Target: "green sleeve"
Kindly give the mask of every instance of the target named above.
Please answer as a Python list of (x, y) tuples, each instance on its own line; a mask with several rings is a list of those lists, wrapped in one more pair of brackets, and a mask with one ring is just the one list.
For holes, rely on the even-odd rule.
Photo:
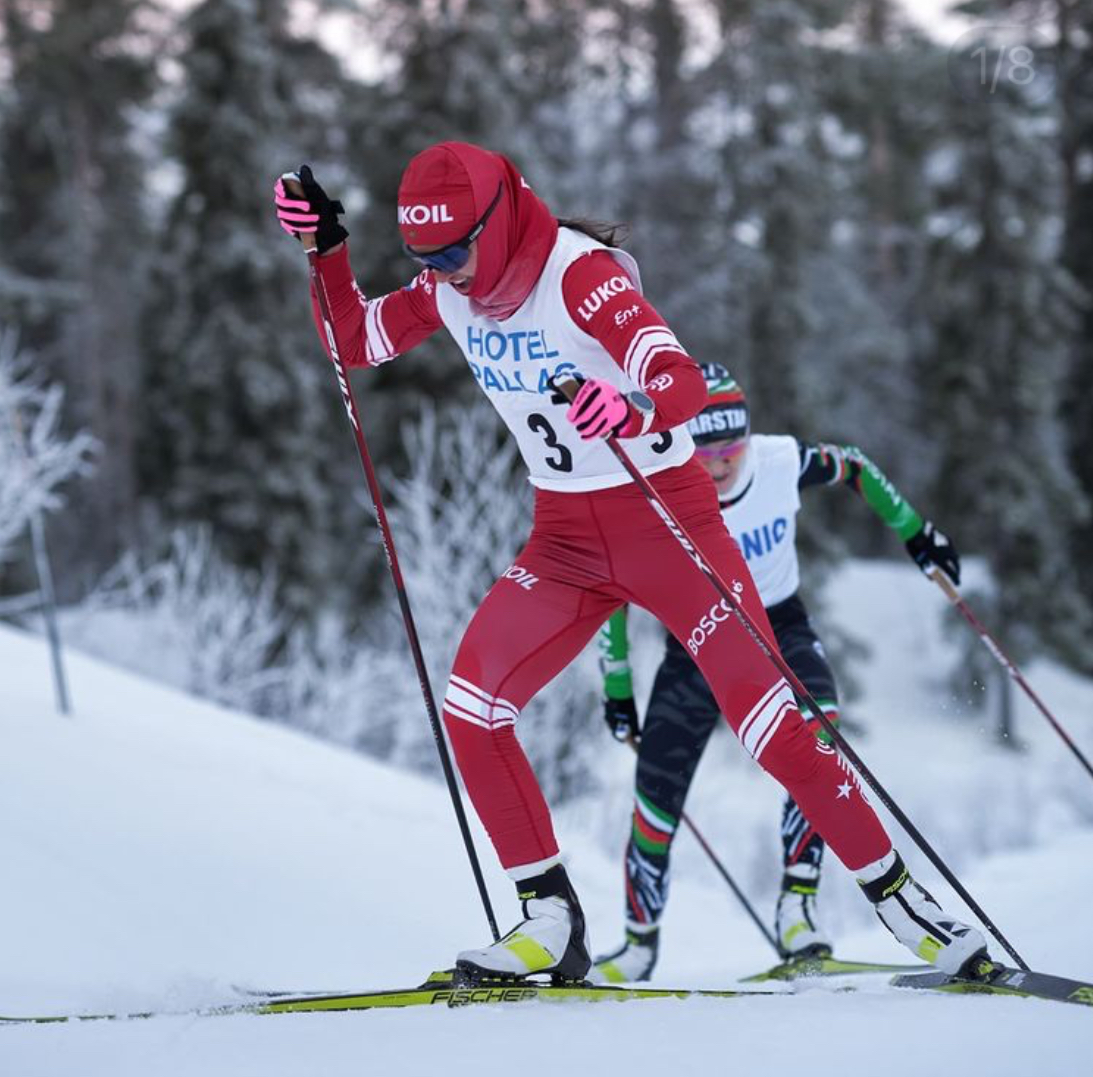
[(892, 482), (871, 459), (856, 447), (846, 447), (844, 451), (851, 465), (856, 465), (857, 475), (851, 480), (852, 484), (875, 513), (905, 541), (922, 528), (923, 519), (898, 490)]
[(876, 514), (905, 541), (920, 530), (923, 524), (923, 519), (876, 464), (856, 446), (842, 446), (826, 443), (812, 444), (800, 443), (801, 465), (799, 486), (846, 484), (856, 490)]
[(627, 634), (627, 606), (623, 605), (612, 614), (599, 630), (598, 641), (600, 656), (600, 668), (603, 676), (605, 696), (610, 699), (628, 699), (633, 697), (633, 688), (630, 668), (628, 659), (629, 649)]

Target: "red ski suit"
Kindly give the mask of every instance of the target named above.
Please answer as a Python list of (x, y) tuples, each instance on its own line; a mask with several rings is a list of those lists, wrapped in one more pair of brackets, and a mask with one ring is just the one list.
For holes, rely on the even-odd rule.
[[(622, 603), (637, 603), (658, 618), (693, 654), (728, 721), (748, 752), (783, 785), (844, 864), (854, 871), (888, 854), (891, 841), (843, 759), (815, 738), (801, 718), (788, 685), (629, 479), (606, 488), (570, 491), (537, 488), (532, 533), (512, 568), (491, 588), (473, 617), (458, 650), (443, 706), (444, 723), (467, 789), (504, 865), (516, 879), (533, 874), (559, 854), (549, 810), (513, 727), (524, 705), (578, 654), (611, 612)], [(695, 415), (706, 403), (701, 373), (652, 306), (634, 289), (617, 291), (619, 264), (607, 251), (595, 251), (574, 261), (565, 274), (561, 293), (568, 316), (632, 378), (636, 354), (641, 356), (640, 387), (654, 399), (657, 419), (647, 432), (667, 431)], [(341, 356), (350, 365), (376, 365), (412, 347), (443, 326), (435, 280), (428, 270), (408, 288), (368, 301), (356, 287), (345, 248), (317, 261), (333, 316)], [(773, 633), (743, 557), (723, 524), (713, 483), (694, 458), (650, 475), (657, 493), (682, 522), (710, 565), (739, 593), (750, 616), (773, 641)], [(602, 303), (589, 319), (587, 298), (598, 291)], [(528, 189), (511, 191), (513, 198), (533, 197)], [(482, 189), (497, 190), (494, 176)]]

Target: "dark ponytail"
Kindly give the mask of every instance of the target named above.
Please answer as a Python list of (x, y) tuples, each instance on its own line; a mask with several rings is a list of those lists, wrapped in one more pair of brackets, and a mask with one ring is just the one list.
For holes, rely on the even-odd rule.
[(621, 246), (629, 236), (630, 229), (628, 224), (613, 222), (607, 222), (586, 218), (558, 218), (557, 222), (559, 226), (577, 231), (609, 247), (615, 248)]

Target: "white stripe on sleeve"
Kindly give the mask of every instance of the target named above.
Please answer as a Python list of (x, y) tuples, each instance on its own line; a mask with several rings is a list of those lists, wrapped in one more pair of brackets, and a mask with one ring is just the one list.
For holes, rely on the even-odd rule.
[(686, 351), (680, 344), (672, 331), (665, 326), (649, 326), (638, 331), (631, 342), (624, 359), (624, 370), (628, 377), (641, 389), (646, 388), (645, 379), (649, 363), (653, 356), (662, 351), (675, 352), (686, 355)]
[(364, 304), (365, 312), (365, 351), (366, 359), (372, 366), (394, 358), (396, 354), (382, 321), (382, 309), (388, 297), (384, 296), (377, 300), (367, 301), (361, 293), (361, 300)]

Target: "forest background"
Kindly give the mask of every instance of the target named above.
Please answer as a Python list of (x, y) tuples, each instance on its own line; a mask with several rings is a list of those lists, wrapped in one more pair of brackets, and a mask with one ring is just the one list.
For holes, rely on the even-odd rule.
[[(311, 321), (302, 254), (278, 229), (270, 204), (275, 176), (306, 162), (346, 209), (356, 275), (371, 296), (405, 285), (415, 270), (400, 252), (393, 208), (399, 175), (410, 155), (438, 139), (470, 139), (511, 155), (557, 214), (627, 222), (647, 293), (697, 359), (725, 362), (749, 392), (756, 430), (861, 445), (917, 507), (990, 569), (976, 607), (1019, 662), (1043, 655), (1093, 671), (1093, 4), (1072, 0), (977, 0), (955, 8), (969, 30), (955, 42), (938, 42), (890, 0), (105, 0), (0, 0), (0, 609), (38, 586), (27, 523), (43, 511), (67, 638), (216, 698), (425, 770), (434, 754), (341, 403)], [(438, 338), (398, 361), (354, 376), (371, 450), (380, 465), (434, 686), (442, 685), (462, 624), (527, 533), (530, 497), (518, 463), (451, 341)], [(564, 799), (595, 782), (595, 679), (587, 662), (543, 694), (530, 748), (549, 791)], [(848, 495), (811, 498), (801, 521), (810, 582), (844, 556), (901, 556), (894, 538)], [(953, 636), (962, 696), (1006, 699), (989, 658), (968, 633)], [(832, 640), (850, 658), (864, 640)]]

